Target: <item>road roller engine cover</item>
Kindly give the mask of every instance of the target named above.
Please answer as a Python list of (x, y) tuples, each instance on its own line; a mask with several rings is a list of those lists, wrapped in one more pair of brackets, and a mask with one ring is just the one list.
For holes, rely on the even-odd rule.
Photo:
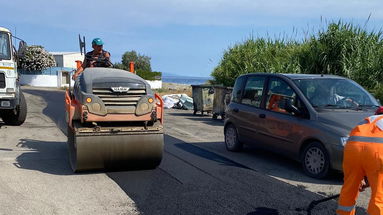
[(70, 161), (73, 172), (97, 169), (121, 169), (154, 168), (160, 164), (162, 157), (164, 140), (163, 131), (163, 102), (160, 96), (153, 93), (148, 82), (133, 73), (122, 70), (110, 68), (96, 68), (86, 68), (76, 80), (73, 88), (66, 91), (65, 99), (66, 109), (66, 117), (68, 125), (68, 142)]

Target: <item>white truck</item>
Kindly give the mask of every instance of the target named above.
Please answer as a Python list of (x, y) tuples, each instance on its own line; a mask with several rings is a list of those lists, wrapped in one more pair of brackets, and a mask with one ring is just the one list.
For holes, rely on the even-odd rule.
[[(26, 46), (25, 42), (13, 36), (9, 30), (5, 28), (0, 27), (0, 116), (4, 123), (10, 125), (19, 125), (23, 124), (26, 118), (27, 112), (27, 105), (23, 94), (20, 88), (18, 75), (17, 68), (17, 60), (18, 56), (22, 53)], [(15, 48), (12, 44), (12, 39), (15, 38), (20, 41), (17, 53)]]

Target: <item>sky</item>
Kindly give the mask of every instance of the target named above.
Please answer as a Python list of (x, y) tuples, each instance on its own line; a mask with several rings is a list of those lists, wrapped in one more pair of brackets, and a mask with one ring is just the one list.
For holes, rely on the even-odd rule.
[(139, 53), (151, 57), (151, 64), (154, 71), (185, 76), (208, 77), (220, 61), (225, 51), (230, 47), (245, 40), (251, 36), (256, 37), (279, 38), (292, 38), (301, 39), (318, 29), (323, 29), (328, 22), (341, 20), (365, 27), (370, 30), (378, 30), (383, 29), (383, 5), (381, 1), (375, 0), (237, 0), (110, 0), (106, 1), (64, 0), (0, 0), (2, 11), (0, 26), (7, 28), (30, 45), (42, 45), (47, 51), (56, 52), (79, 52), (78, 35), (85, 36), (87, 44), (87, 51), (91, 50), (90, 44), (93, 38), (98, 37), (104, 41), (104, 49), (111, 53), (113, 63), (120, 62), (124, 52), (134, 50)]

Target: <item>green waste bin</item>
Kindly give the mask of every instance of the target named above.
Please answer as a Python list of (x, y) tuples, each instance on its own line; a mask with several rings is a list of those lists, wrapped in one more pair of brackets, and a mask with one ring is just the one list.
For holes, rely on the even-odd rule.
[(202, 116), (206, 111), (207, 115), (211, 113), (213, 109), (214, 91), (214, 87), (210, 85), (192, 85), (192, 95), (193, 99), (194, 113), (193, 113), (195, 116), (197, 112), (201, 112)]
[(218, 86), (214, 86), (214, 96), (212, 116), (213, 119), (217, 119), (218, 116), (220, 116), (222, 120), (223, 119), (225, 118), (225, 110), (227, 106), (230, 102), (231, 95), (232, 91), (232, 88), (230, 87)]

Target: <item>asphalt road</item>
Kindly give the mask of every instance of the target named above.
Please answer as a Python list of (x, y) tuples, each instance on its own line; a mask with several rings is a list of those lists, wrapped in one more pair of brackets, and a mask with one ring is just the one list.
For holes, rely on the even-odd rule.
[[(95, 172), (83, 174), (72, 174), (68, 161), (64, 117), (64, 91), (33, 88), (24, 88), (28, 106), (28, 119), (22, 126), (6, 126), (0, 122), (0, 214), (222, 214), (246, 214), (250, 215), (265, 214), (309, 214), (306, 210), (311, 202), (338, 193), (342, 183), (342, 175), (336, 174), (327, 180), (315, 180), (304, 175), (298, 163), (272, 153), (246, 147), (245, 152), (237, 153), (227, 152), (223, 143), (223, 121), (213, 120), (208, 116), (193, 116), (192, 111), (174, 110), (166, 110), (165, 119), (165, 150), (162, 164), (155, 170), (108, 172)], [(333, 200), (318, 204), (310, 214), (334, 214), (337, 203)], [(366, 214), (365, 209), (367, 204), (369, 192), (367, 191), (360, 196), (358, 203), (358, 214)]]

